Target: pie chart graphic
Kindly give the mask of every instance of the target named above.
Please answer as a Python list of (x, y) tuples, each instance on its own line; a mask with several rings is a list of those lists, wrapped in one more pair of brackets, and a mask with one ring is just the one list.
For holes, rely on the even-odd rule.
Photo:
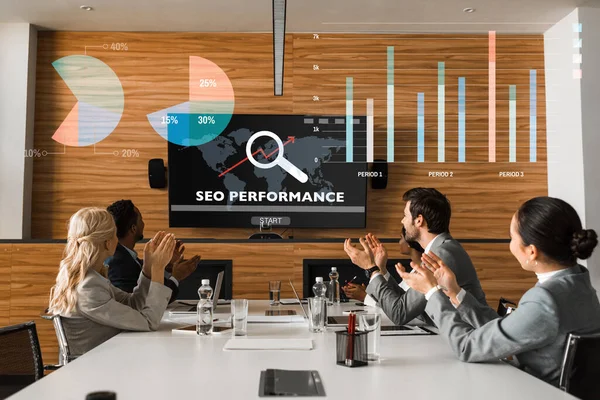
[(227, 75), (218, 65), (207, 59), (196, 56), (189, 56), (189, 101), (152, 113), (147, 116), (149, 122), (157, 133), (169, 142), (183, 146), (198, 146), (211, 141), (222, 133), (229, 123), (234, 109), (235, 100), (233, 87)]
[(54, 134), (52, 139), (64, 145), (80, 147), (96, 144), (110, 135), (119, 123), (124, 109), (124, 95), (121, 83), (114, 71), (106, 64), (97, 58), (85, 55), (74, 55), (61, 58), (51, 64), (77, 99), (76, 103)]

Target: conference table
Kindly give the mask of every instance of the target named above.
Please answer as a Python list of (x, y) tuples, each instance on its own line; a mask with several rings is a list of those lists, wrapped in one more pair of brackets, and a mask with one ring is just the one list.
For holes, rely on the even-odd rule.
[[(167, 311), (157, 332), (123, 332), (79, 358), (14, 395), (10, 399), (83, 400), (88, 392), (107, 390), (116, 392), (118, 400), (181, 399), (258, 399), (260, 371), (268, 369), (316, 370), (320, 373), (327, 397), (333, 399), (437, 399), (452, 400), (575, 399), (558, 389), (506, 363), (465, 363), (456, 359), (447, 343), (438, 335), (416, 336), (381, 336), (380, 362), (370, 362), (368, 366), (352, 368), (337, 365), (334, 327), (323, 333), (309, 333), (307, 323), (248, 323), (248, 338), (311, 338), (314, 346), (312, 350), (223, 350), (225, 343), (232, 337), (230, 333), (200, 337), (194, 333), (172, 332), (173, 328), (195, 322), (195, 316), (175, 315)], [(303, 314), (298, 304), (270, 308), (268, 301), (250, 301), (249, 315), (264, 315), (267, 309), (295, 310), (299, 316)], [(329, 315), (342, 315), (344, 309), (357, 308), (352, 303), (328, 308)], [(226, 318), (230, 306), (219, 305), (215, 317)], [(382, 325), (391, 324), (387, 318), (382, 318)]]

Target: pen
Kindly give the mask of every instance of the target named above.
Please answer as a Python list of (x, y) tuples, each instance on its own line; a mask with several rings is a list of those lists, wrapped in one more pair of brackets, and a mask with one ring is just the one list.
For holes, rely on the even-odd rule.
[(348, 320), (348, 340), (346, 352), (346, 357), (345, 364), (348, 366), (353, 366), (353, 355), (355, 327), (355, 319), (356, 315), (354, 312), (350, 312)]
[(346, 283), (348, 284), (353, 282), (357, 277), (358, 276), (354, 276), (349, 282), (347, 280)]

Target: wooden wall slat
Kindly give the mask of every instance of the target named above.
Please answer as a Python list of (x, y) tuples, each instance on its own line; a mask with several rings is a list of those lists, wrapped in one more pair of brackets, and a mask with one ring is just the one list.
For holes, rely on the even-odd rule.
[(11, 264), (12, 244), (0, 244), (0, 327), (5, 326), (10, 324), (10, 311), (11, 289)]
[[(61, 153), (64, 148), (50, 138), (77, 101), (50, 63), (61, 57), (85, 52), (83, 47), (115, 42), (128, 42), (127, 53), (88, 47), (88, 54), (106, 62), (121, 80), (125, 94), (125, 110), (119, 125), (110, 136), (96, 145), (96, 152), (101, 153), (127, 148), (139, 148), (140, 158), (125, 158), (95, 154), (93, 146), (66, 149), (66, 154), (34, 158), (33, 213), (32, 230), (34, 238), (65, 238), (67, 219), (82, 206), (105, 206), (121, 198), (131, 198), (145, 215), (146, 236), (168, 227), (167, 190), (150, 190), (147, 177), (147, 159), (167, 157), (167, 143), (148, 125), (147, 114), (188, 100), (188, 67), (190, 55), (205, 57), (218, 65), (227, 73), (235, 92), (235, 113), (345, 115), (345, 76), (354, 76), (355, 115), (365, 115), (366, 98), (375, 98), (375, 158), (386, 158), (386, 46), (395, 46), (395, 127), (396, 163), (390, 166), (390, 181), (386, 190), (368, 190), (367, 229), (386, 237), (399, 237), (403, 192), (415, 186), (432, 186), (447, 194), (453, 205), (452, 234), (462, 238), (506, 238), (511, 216), (522, 201), (535, 196), (547, 194), (547, 169), (545, 89), (543, 37), (539, 35), (497, 36), (497, 164), (487, 164), (488, 118), (488, 39), (487, 35), (323, 35), (315, 41), (310, 34), (287, 34), (286, 41), (284, 96), (273, 96), (272, 34), (260, 34), (77, 32), (40, 32), (38, 44), (34, 148)], [(446, 163), (437, 163), (437, 147), (426, 147), (424, 164), (416, 164), (416, 92), (425, 92), (425, 137), (427, 146), (437, 144), (437, 61), (445, 61), (446, 72)], [(467, 163), (457, 163), (457, 76), (465, 76), (467, 84), (466, 119)], [(529, 69), (537, 70), (537, 135), (538, 163), (528, 163), (529, 125)], [(508, 163), (508, 87), (517, 83), (517, 163)], [(254, 229), (173, 228), (178, 237), (247, 238)], [(364, 234), (364, 229), (294, 229), (287, 232), (296, 238), (355, 237)], [(430, 178), (427, 173), (440, 170), (455, 172), (452, 179)], [(524, 171), (525, 178), (498, 178), (498, 171)], [(317, 63), (322, 69), (314, 71), (312, 65)], [(313, 95), (318, 95), (321, 101), (313, 102)]]

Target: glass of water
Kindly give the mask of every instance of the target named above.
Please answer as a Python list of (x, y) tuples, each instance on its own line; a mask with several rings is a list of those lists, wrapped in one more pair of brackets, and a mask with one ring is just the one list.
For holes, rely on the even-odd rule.
[(358, 314), (359, 324), (359, 330), (368, 332), (368, 360), (373, 361), (378, 361), (380, 357), (379, 349), (380, 345), (381, 319), (380, 314), (372, 314), (370, 313), (364, 314), (360, 313), (362, 314)]
[(276, 306), (280, 305), (280, 303), (281, 281), (270, 281), (269, 284), (269, 291), (270, 305), (272, 306)]
[(231, 306), (232, 322), (233, 326), (234, 336), (246, 336), (247, 334), (248, 299), (235, 299), (231, 301)]
[(322, 297), (313, 297), (308, 299), (309, 331), (314, 332), (325, 332), (325, 322), (327, 306), (327, 302), (326, 298)]

